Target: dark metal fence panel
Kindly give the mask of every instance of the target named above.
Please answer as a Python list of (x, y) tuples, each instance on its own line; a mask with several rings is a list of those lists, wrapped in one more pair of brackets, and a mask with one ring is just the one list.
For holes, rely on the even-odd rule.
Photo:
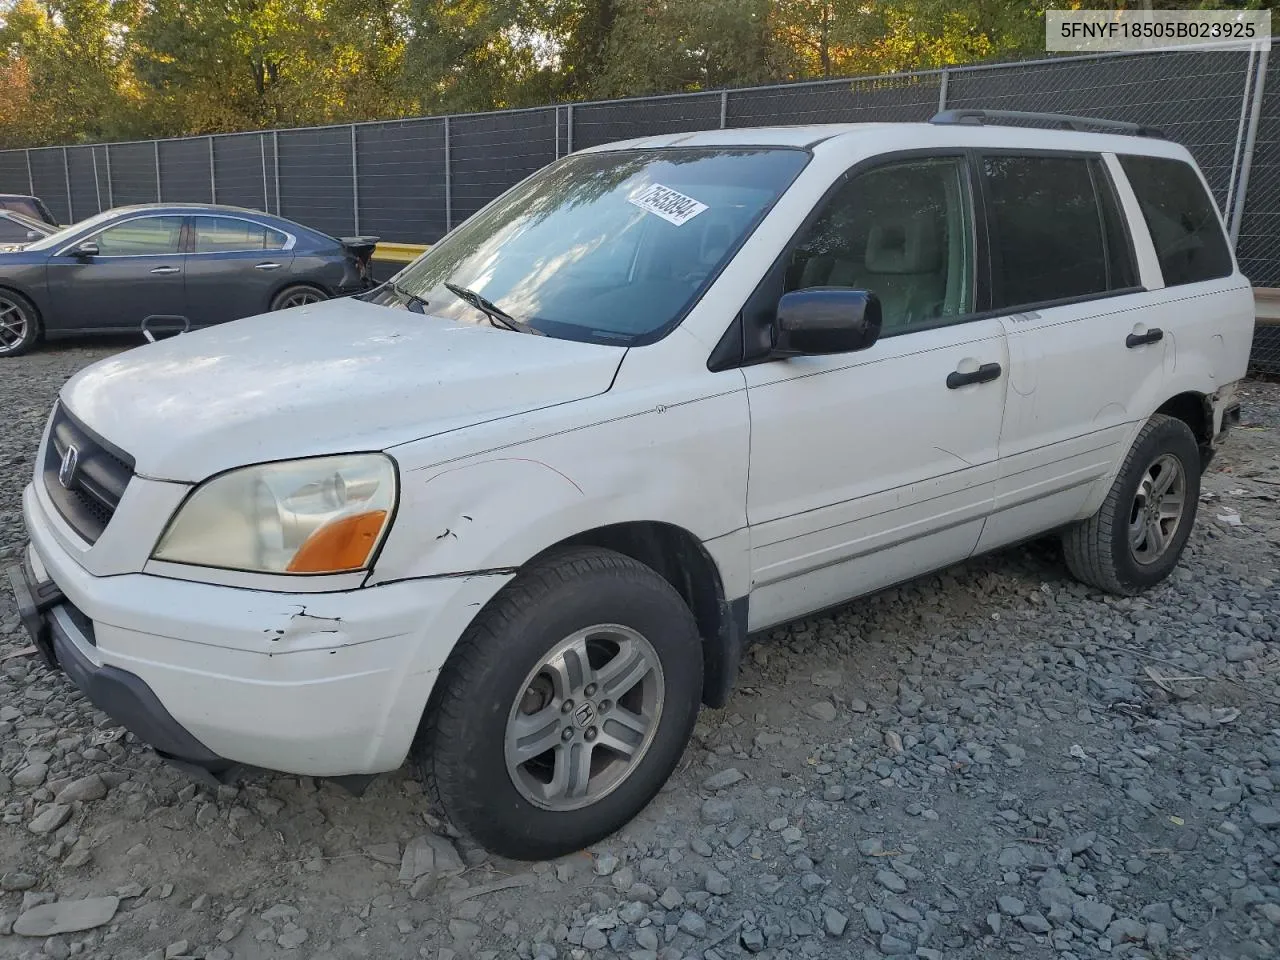
[(112, 198), (115, 206), (157, 202), (159, 198), (155, 159), (155, 145), (150, 142), (136, 143), (110, 144), (109, 149), (111, 170)]
[(733, 127), (785, 124), (924, 121), (937, 112), (942, 78), (940, 72), (841, 81), (821, 84), (763, 88), (728, 92), (726, 106), (726, 126)]
[(160, 191), (162, 201), (212, 203), (213, 199), (210, 158), (210, 141), (206, 138), (159, 141)]
[(721, 94), (713, 92), (644, 100), (633, 100), (575, 105), (572, 114), (572, 148), (576, 150), (611, 142), (638, 137), (716, 128), (720, 127)]
[(946, 105), (950, 108), (982, 108), (1065, 113), (1152, 124), (1163, 128), (1170, 138), (1188, 147), (1201, 166), (1221, 207), (1227, 199), (1250, 57), (1247, 51), (1175, 52), (1129, 57), (1080, 58), (964, 71), (959, 69), (950, 73)]
[(453, 224), (461, 222), (508, 188), (556, 158), (555, 108), (462, 116), (449, 119), (450, 178)]
[(421, 238), (421, 242), (435, 242), (447, 229), (445, 177), (445, 122), (442, 118), (364, 125), (356, 128), (361, 233), (395, 240), (406, 237)]
[(341, 127), (288, 130), (278, 132), (280, 201), (280, 214), (334, 236), (349, 235), (355, 232), (355, 220), (350, 127)]
[[(58, 147), (34, 148), (29, 151), (31, 167), (31, 178), (35, 194), (43, 199), (60, 224), (69, 224), (72, 220), (72, 214), (68, 204), (67, 181), (62, 148)], [(26, 192), (25, 188), (17, 192)]]
[[(1273, 50), (1267, 68), (1260, 114), (1237, 246), (1237, 256), (1241, 270), (1257, 287), (1280, 287), (1280, 50)], [(1275, 372), (1280, 373), (1280, 351), (1277, 351)], [(1280, 328), (1273, 328), (1273, 332), (1280, 338)]]
[(0, 193), (6, 193), (27, 194), (30, 190), (25, 150), (0, 151)]
[(67, 165), (70, 181), (72, 216), (76, 221), (95, 214), (105, 208), (106, 200), (101, 194), (102, 184), (95, 174), (94, 157), (95, 148), (90, 146), (68, 147), (67, 154)]
[(217, 203), (275, 212), (274, 187), (273, 141), (271, 134), (245, 134), (216, 136), (213, 142), (216, 197)]

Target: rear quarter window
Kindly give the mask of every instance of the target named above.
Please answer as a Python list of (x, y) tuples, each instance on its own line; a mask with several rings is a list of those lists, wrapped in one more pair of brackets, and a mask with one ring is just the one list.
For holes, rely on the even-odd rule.
[(1225, 277), (1232, 273), (1231, 254), (1214, 204), (1193, 167), (1185, 161), (1166, 158), (1138, 156), (1121, 156), (1120, 163), (1135, 193), (1153, 242), (1166, 286), (1177, 286)]

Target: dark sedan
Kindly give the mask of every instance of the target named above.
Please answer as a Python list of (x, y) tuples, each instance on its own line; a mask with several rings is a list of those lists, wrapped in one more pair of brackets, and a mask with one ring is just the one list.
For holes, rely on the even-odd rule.
[(61, 228), (39, 220), (34, 219), (16, 211), (0, 208), (0, 252), (12, 252), (23, 248), (32, 242), (51, 235)]
[(147, 330), (192, 329), (357, 292), (371, 285), (369, 263), (377, 238), (367, 237), (336, 239), (285, 219), (249, 210), (223, 206), (158, 204), (113, 209), (34, 242), (17, 252), (0, 254), (0, 357), (18, 356), (44, 337), (97, 333), (137, 334)]

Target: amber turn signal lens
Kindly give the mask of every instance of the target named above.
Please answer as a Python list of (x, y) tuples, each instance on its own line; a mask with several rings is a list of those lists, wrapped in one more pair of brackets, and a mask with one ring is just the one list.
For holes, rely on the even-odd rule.
[(305, 540), (287, 567), (289, 573), (329, 573), (360, 569), (366, 562), (376, 543), (387, 516), (387, 511), (378, 510), (342, 518), (319, 528)]

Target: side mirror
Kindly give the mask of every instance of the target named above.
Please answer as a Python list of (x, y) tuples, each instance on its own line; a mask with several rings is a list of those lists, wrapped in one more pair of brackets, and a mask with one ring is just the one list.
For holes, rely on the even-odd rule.
[(100, 252), (99, 247), (94, 241), (87, 241), (76, 246), (73, 251), (73, 255), (80, 258), (89, 258), (98, 256)]
[(28, 230), (26, 233), (26, 240), (33, 241), (41, 239), (44, 235), (37, 231), (33, 230)]
[(817, 286), (785, 293), (779, 301), (774, 329), (774, 343), (772, 355), (776, 357), (845, 353), (865, 349), (874, 344), (880, 335), (882, 318), (880, 301), (872, 291)]

